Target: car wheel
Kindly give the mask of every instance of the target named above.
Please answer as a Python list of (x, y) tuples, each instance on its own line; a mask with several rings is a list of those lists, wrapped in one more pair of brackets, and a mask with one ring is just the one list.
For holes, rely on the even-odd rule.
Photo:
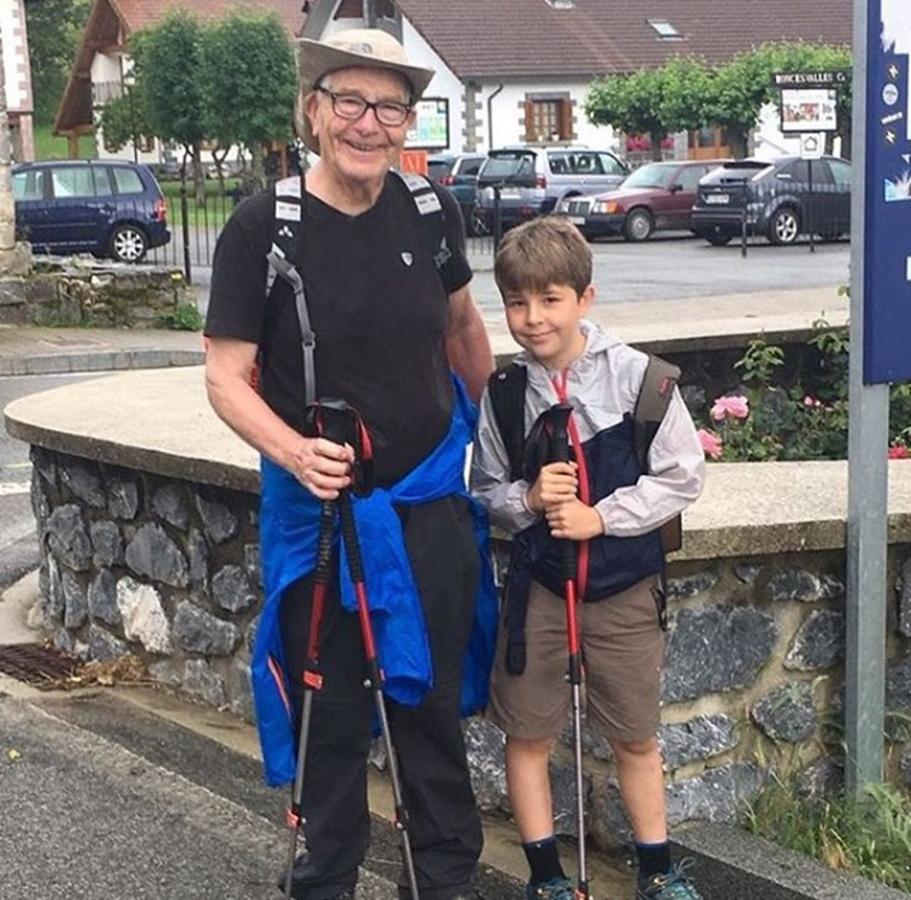
[(133, 225), (120, 225), (114, 230), (109, 243), (111, 257), (119, 262), (132, 263), (140, 263), (145, 256), (148, 248), (148, 241), (144, 232), (140, 227)]
[(654, 221), (647, 209), (633, 209), (627, 216), (624, 224), (623, 231), (624, 237), (627, 241), (636, 242), (647, 240), (654, 230)]
[(702, 237), (713, 246), (725, 246), (734, 238), (735, 232), (719, 229), (714, 230), (701, 233)]
[(795, 243), (800, 233), (800, 221), (797, 211), (789, 206), (778, 209), (770, 221), (768, 235), (770, 241), (777, 245), (790, 245)]

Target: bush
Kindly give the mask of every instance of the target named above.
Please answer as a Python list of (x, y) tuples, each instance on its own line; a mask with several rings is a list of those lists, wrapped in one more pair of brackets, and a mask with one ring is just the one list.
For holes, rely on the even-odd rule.
[[(816, 333), (810, 342), (819, 353), (821, 378), (816, 389), (808, 389), (801, 383), (787, 387), (775, 383), (776, 373), (785, 360), (783, 350), (760, 339), (750, 343), (745, 354), (735, 365), (744, 383), (742, 393), (720, 397), (715, 400), (699, 433), (706, 455), (713, 459), (733, 462), (759, 461), (843, 459), (847, 456), (848, 424), (848, 365), (849, 341), (847, 329), (832, 329), (821, 319), (814, 323)], [(911, 384), (893, 386), (890, 396), (890, 458), (911, 457)]]
[(195, 306), (191, 304), (178, 304), (174, 308), (159, 315), (158, 320), (159, 325), (172, 330), (195, 331), (202, 331), (203, 319)]

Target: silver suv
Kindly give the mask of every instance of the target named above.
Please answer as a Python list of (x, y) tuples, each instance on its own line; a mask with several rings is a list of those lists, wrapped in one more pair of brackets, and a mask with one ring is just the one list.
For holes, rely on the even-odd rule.
[(480, 170), (478, 178), (478, 210), (488, 223), (492, 221), (494, 210), (495, 187), (499, 190), (501, 223), (506, 227), (554, 210), (562, 200), (569, 197), (596, 194), (617, 186), (630, 173), (625, 164), (610, 151), (578, 147), (541, 148), (524, 146), (513, 146), (491, 151)]

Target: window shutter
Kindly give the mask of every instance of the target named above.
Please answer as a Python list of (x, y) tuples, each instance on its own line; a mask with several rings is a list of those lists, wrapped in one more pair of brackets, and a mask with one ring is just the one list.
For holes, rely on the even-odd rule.
[(537, 139), (535, 132), (535, 123), (534, 118), (535, 106), (532, 100), (526, 98), (525, 105), (525, 143), (534, 143)]
[(568, 141), (572, 140), (573, 136), (572, 115), (572, 102), (568, 99), (559, 100), (560, 104), (560, 136), (561, 140)]

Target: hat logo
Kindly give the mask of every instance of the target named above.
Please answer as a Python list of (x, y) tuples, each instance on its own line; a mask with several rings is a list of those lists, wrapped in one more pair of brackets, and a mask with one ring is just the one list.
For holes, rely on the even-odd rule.
[(413, 263), (414, 258), (412, 253), (408, 251), (403, 251), (401, 254), (402, 261), (404, 262), (406, 266), (410, 267)]
[(358, 53), (369, 55), (373, 55), (374, 51), (373, 45), (368, 43), (359, 43), (339, 42), (336, 46), (349, 52)]

